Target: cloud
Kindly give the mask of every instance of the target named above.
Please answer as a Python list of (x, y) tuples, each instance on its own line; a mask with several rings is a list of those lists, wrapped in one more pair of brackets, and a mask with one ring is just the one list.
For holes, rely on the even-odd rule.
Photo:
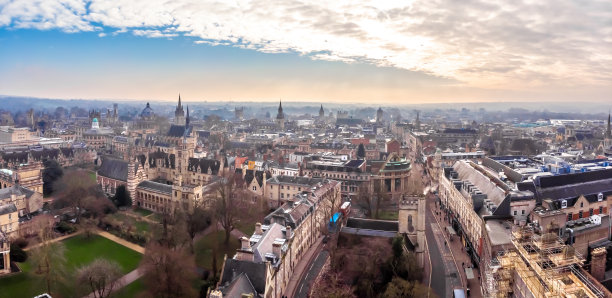
[(612, 2), (605, 0), (584, 1), (574, 0), (560, 0), (552, 2), (526, 1), (435, 0), (389, 1), (285, 1), (257, 0), (247, 1), (151, 0), (22, 0), (14, 1), (0, 0), (0, 26), (13, 28), (58, 29), (68, 32), (93, 31), (99, 26), (118, 29), (113, 35), (129, 31), (134, 35), (153, 38), (185, 36), (196, 38), (195, 44), (228, 45), (268, 53), (293, 52), (316, 59), (348, 62), (359, 61), (425, 73), (430, 75), (457, 80), (468, 86), (481, 88), (538, 87), (550, 85), (569, 86), (587, 85), (606, 86), (612, 81)]
[(132, 33), (136, 36), (141, 36), (153, 38), (160, 38), (164, 37), (169, 38), (178, 36), (178, 34), (176, 33), (167, 33), (157, 30), (133, 30)]
[(103, 32), (102, 32), (97, 35), (100, 37), (105, 37), (107, 34)]

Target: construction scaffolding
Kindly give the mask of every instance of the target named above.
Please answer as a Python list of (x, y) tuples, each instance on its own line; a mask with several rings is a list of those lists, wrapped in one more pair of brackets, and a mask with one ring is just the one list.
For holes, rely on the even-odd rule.
[(606, 295), (579, 269), (584, 263), (584, 258), (574, 250), (572, 246), (567, 245), (554, 233), (538, 234), (530, 227), (519, 227), (512, 232), (512, 239), (515, 249), (502, 251), (485, 266), (484, 275), (486, 279), (486, 290), (489, 297), (571, 297), (588, 298), (602, 297)]

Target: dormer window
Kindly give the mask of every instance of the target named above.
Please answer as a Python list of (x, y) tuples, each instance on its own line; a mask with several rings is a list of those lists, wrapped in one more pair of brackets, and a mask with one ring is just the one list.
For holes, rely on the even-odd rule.
[(566, 200), (562, 200), (561, 203), (561, 208), (567, 208), (567, 201)]
[(604, 198), (603, 193), (599, 193), (597, 196), (598, 202), (603, 201), (603, 196)]

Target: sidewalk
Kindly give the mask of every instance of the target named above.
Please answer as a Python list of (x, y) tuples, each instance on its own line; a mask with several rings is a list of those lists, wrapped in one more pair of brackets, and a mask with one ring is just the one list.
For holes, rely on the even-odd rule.
[[(140, 278), (144, 275), (144, 270), (143, 270), (139, 267), (130, 272), (123, 276), (119, 279), (117, 285), (113, 288), (111, 292), (116, 292), (133, 282)], [(94, 298), (95, 296), (93, 292), (88, 295), (83, 298)]]
[[(52, 243), (64, 240), (81, 234), (84, 232), (81, 230), (77, 231), (77, 232), (59, 237), (53, 239), (48, 242), (51, 243)], [(32, 246), (29, 246), (22, 250), (27, 251), (28, 251), (41, 245), (41, 243), (39, 243)]]
[(308, 267), (308, 266), (314, 259), (322, 249), (322, 241), (324, 237), (320, 236), (307, 251), (303, 254), (302, 258), (295, 267), (293, 271), (292, 276), (285, 290), (285, 296), (290, 297), (294, 297), (298, 286), (304, 275), (305, 271)]
[[(471, 260), (464, 247), (459, 236), (455, 235), (449, 235), (445, 229), (444, 231), (444, 235), (446, 239), (452, 239), (452, 241), (447, 241), (449, 247), (453, 253), (454, 258), (461, 277), (462, 284), (470, 289), (470, 297), (482, 297), (480, 281), (480, 274), (479, 269), (473, 268), (472, 269), (474, 277), (468, 281), (465, 268), (472, 266)], [(444, 219), (445, 214), (438, 206), (431, 208), (437, 221), (438, 221), (442, 228), (449, 225), (448, 219)]]
[(98, 230), (97, 229), (96, 233), (101, 236), (106, 238), (119, 244), (138, 252), (142, 254), (144, 254), (145, 250), (145, 248), (125, 240), (107, 232)]

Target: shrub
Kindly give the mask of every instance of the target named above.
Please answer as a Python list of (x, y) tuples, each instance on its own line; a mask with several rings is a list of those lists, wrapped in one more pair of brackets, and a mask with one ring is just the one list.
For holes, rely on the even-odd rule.
[(66, 222), (62, 221), (61, 221), (55, 226), (55, 230), (59, 232), (60, 233), (66, 234), (70, 234), (76, 231), (76, 228)]
[(28, 247), (27, 246), (29, 242), (26, 238), (21, 237), (16, 239), (11, 243), (17, 246), (22, 249), (26, 247)]
[(10, 251), (10, 259), (15, 262), (24, 262), (27, 260), (28, 256), (26, 252), (21, 248), (17, 245), (13, 244), (11, 244)]

